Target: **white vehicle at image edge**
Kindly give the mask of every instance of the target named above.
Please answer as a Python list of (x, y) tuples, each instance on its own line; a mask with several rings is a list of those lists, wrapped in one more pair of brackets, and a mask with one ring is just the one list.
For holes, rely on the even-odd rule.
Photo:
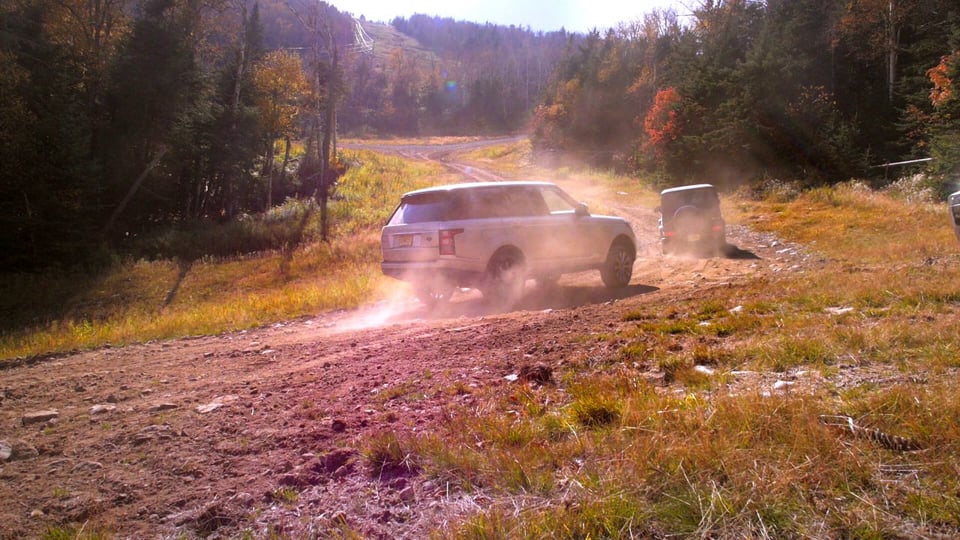
[(960, 190), (950, 195), (948, 199), (948, 204), (950, 212), (951, 222), (958, 240), (960, 240)]
[(545, 182), (491, 182), (441, 186), (410, 192), (404, 195), (381, 233), (382, 269), (384, 274), (411, 283), (418, 297), (428, 305), (448, 300), (457, 287), (477, 288), (491, 301), (508, 305), (518, 299), (529, 277), (548, 284), (554, 282), (563, 274), (598, 269), (605, 285), (614, 288), (626, 287), (630, 281), (636, 256), (636, 238), (629, 224), (622, 218), (590, 215), (585, 204), (578, 202), (554, 184)]

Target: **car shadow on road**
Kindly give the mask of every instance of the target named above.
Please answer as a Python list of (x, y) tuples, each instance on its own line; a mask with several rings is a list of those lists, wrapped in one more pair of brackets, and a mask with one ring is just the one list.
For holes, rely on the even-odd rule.
[(727, 243), (722, 252), (724, 257), (728, 259), (743, 260), (758, 260), (762, 258), (751, 251), (742, 249), (736, 245)]
[(734, 244), (727, 243), (718, 250), (713, 249), (709, 250), (698, 250), (693, 248), (686, 250), (679, 250), (671, 254), (673, 256), (699, 260), (716, 258), (736, 260), (758, 260), (762, 258), (751, 251), (742, 249)]
[(659, 288), (645, 285), (632, 285), (618, 289), (611, 289), (601, 286), (575, 286), (554, 285), (550, 286), (528, 286), (523, 296), (510, 306), (494, 304), (481, 296), (478, 291), (467, 291), (447, 304), (430, 308), (423, 306), (409, 312), (401, 318), (424, 319), (437, 319), (467, 317), (476, 317), (520, 311), (542, 311), (552, 309), (567, 309), (605, 303), (655, 292)]

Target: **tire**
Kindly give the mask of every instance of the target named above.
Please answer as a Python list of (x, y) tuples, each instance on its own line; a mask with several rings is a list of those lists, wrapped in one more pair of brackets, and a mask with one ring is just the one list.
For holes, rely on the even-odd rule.
[(622, 288), (628, 286), (632, 277), (633, 265), (636, 257), (634, 249), (625, 242), (619, 241), (613, 244), (610, 249), (604, 266), (601, 270), (601, 277), (605, 285), (609, 288)]
[(415, 293), (418, 299), (425, 305), (431, 308), (445, 304), (449, 301), (455, 289), (453, 285), (445, 282), (436, 282), (438, 283), (422, 284), (415, 287)]
[(703, 235), (708, 228), (708, 222), (699, 209), (693, 206), (683, 206), (676, 211), (673, 218), (674, 229), (682, 241), (685, 241), (687, 236), (691, 234)]
[(518, 251), (510, 250), (503, 250), (498, 252), (493, 256), (488, 264), (486, 283), (481, 291), (487, 299), (501, 307), (510, 307), (522, 296), (526, 279), (524, 258)]

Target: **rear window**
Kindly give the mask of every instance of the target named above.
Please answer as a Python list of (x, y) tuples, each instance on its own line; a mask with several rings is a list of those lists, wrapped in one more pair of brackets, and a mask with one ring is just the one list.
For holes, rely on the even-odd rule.
[(400, 205), (389, 220), (388, 225), (409, 224), (447, 220), (450, 213), (451, 197), (448, 192), (433, 192), (407, 196), (403, 198)]
[(662, 195), (661, 206), (661, 211), (664, 216), (672, 216), (680, 207), (689, 206), (693, 206), (701, 210), (713, 209), (719, 207), (719, 198), (717, 192), (713, 189), (703, 188), (705, 189), (695, 189), (670, 192)]

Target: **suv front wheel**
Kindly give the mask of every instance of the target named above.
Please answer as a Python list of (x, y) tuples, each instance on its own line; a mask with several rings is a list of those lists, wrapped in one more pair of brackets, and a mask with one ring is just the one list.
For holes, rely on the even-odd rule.
[(420, 301), (428, 307), (434, 307), (448, 302), (453, 294), (455, 288), (452, 284), (445, 282), (439, 282), (435, 283), (420, 284), (415, 287), (415, 294)]
[(629, 285), (632, 275), (635, 253), (625, 242), (619, 241), (613, 244), (608, 253), (605, 265), (601, 270), (601, 278), (605, 285), (610, 288), (622, 288)]

